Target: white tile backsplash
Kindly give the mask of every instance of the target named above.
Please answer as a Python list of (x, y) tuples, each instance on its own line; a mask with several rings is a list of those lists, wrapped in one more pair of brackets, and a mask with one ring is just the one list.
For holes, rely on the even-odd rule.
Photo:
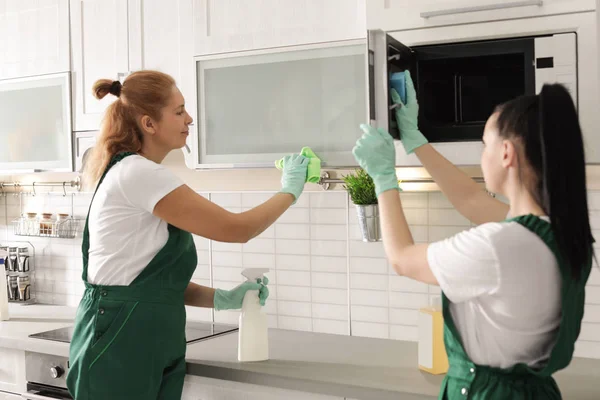
[(312, 314), (313, 318), (334, 320), (341, 321), (348, 321), (348, 309), (347, 305), (342, 305), (324, 304), (312, 303)]
[(310, 239), (310, 224), (293, 224), (275, 224), (275, 237), (278, 239)]
[(310, 266), (312, 271), (328, 272), (332, 272), (341, 273), (345, 275), (347, 274), (348, 266), (348, 262), (347, 257), (316, 256), (310, 257)]
[(351, 308), (351, 315), (352, 321), (354, 321), (384, 323), (386, 324), (389, 323), (389, 309), (386, 307), (370, 307), (366, 306), (352, 305)]
[(377, 274), (387, 274), (389, 269), (387, 260), (382, 258), (351, 257), (350, 258), (350, 272), (356, 273)]
[(283, 285), (292, 286), (304, 286), (311, 287), (311, 275), (309, 272), (299, 271), (287, 271), (277, 270), (277, 277), (279, 284)]
[(311, 287), (322, 288), (347, 289), (347, 275), (343, 273), (313, 272), (311, 276)]
[(344, 289), (338, 289), (316, 288), (312, 288), (311, 293), (313, 303), (317, 303), (339, 305), (348, 305), (348, 291)]
[(319, 224), (335, 224), (344, 225), (346, 224), (347, 214), (346, 209), (330, 209), (310, 208), (310, 225)]
[(310, 250), (312, 255), (321, 256), (347, 256), (347, 241), (336, 240), (334, 241), (328, 241), (323, 240), (319, 241), (310, 241)]
[(296, 255), (276, 254), (276, 268), (279, 270), (292, 270), (309, 271), (311, 268), (311, 260), (310, 256), (306, 255)]
[(278, 299), (283, 300), (297, 301), (301, 301), (310, 302), (312, 298), (311, 288), (307, 286), (305, 287), (294, 286), (290, 286), (279, 284), (277, 288)]
[(308, 240), (279, 239), (277, 238), (275, 242), (276, 250), (277, 254), (290, 255), (310, 255), (310, 241)]
[(307, 302), (286, 301), (279, 300), (277, 303), (277, 312), (279, 315), (290, 316), (312, 318), (311, 308), (311, 304)]
[[(198, 266), (193, 276), (193, 282), (203, 285), (231, 289), (245, 279), (241, 275), (242, 268), (257, 267), (270, 268), (270, 297), (266, 309), (270, 327), (346, 335), (350, 333), (359, 336), (417, 341), (418, 337), (418, 309), (428, 304), (430, 297), (441, 294), (440, 288), (397, 276), (387, 261), (383, 244), (362, 242), (354, 208), (345, 192), (306, 193), (272, 226), (247, 244), (214, 242), (194, 235), (198, 258)], [(76, 307), (85, 289), (81, 282), (82, 264), (80, 240), (28, 238), (36, 247), (34, 294), (38, 302), (71, 305)], [(427, 193), (401, 193), (401, 198), (415, 243), (426, 243), (444, 239), (469, 228), (471, 224), (455, 210), (441, 192)], [(37, 208), (55, 212), (73, 209), (76, 216), (86, 217), (92, 195), (85, 193), (72, 196), (39, 195), (34, 198), (24, 196), (23, 207), (16, 196), (0, 197), (0, 242), (10, 239), (21, 239), (13, 236), (8, 223), (26, 208)], [(575, 354), (580, 356), (600, 358), (600, 270), (593, 268), (588, 284), (584, 321)], [(256, 207), (276, 193), (233, 193), (204, 194), (208, 198), (234, 213)], [(214, 312), (210, 310), (188, 307), (188, 318), (238, 324), (238, 311)], [(590, 219), (596, 238), (600, 237), (600, 191), (589, 193)]]
[(286, 224), (284, 223), (293, 224), (306, 224), (310, 223), (310, 210), (306, 208), (296, 208), (292, 207), (282, 214), (282, 216), (277, 220), (277, 224)]

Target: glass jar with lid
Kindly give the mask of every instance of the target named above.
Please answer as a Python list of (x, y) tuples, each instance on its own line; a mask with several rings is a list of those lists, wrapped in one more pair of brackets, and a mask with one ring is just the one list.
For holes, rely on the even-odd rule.
[(55, 234), (59, 237), (70, 237), (71, 231), (71, 223), (69, 214), (63, 213), (58, 213), (57, 216), (55, 228)]
[(39, 229), (37, 213), (33, 212), (27, 212), (26, 215), (25, 222), (23, 228), (21, 232), (22, 234), (31, 236), (32, 235), (36, 235), (39, 233)]
[(52, 219), (52, 213), (42, 213), (42, 217), (39, 222), (39, 234), (42, 236), (52, 236), (53, 234), (53, 228), (54, 223)]

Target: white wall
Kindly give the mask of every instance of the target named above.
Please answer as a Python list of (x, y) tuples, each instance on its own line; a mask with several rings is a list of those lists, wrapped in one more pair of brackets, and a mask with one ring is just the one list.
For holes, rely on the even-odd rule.
[[(271, 326), (280, 328), (407, 340), (417, 340), (417, 309), (427, 304), (430, 296), (439, 293), (439, 288), (419, 283), (396, 275), (387, 263), (382, 243), (365, 243), (360, 240), (355, 211), (344, 191), (306, 193), (274, 225), (257, 238), (246, 244), (224, 244), (197, 237), (198, 265), (193, 280), (200, 284), (230, 289), (241, 282), (241, 270), (245, 267), (269, 267), (271, 297), (266, 308)], [(81, 280), (82, 266), (80, 240), (30, 238), (36, 249), (36, 279), (34, 292), (40, 302), (77, 306), (84, 289)], [(415, 241), (425, 243), (439, 240), (471, 227), (470, 223), (455, 210), (440, 192), (402, 193), (403, 204)], [(61, 193), (44, 195), (22, 197), (22, 204), (17, 196), (0, 197), (0, 220), (6, 224), (24, 211), (70, 212), (72, 204), (76, 216), (85, 217), (91, 194), (77, 194), (63, 197)], [(588, 285), (584, 323), (577, 349), (577, 356), (600, 358), (600, 271), (595, 267)], [(255, 206), (270, 196), (273, 192), (236, 192), (206, 192), (202, 194), (231, 211), (239, 212)], [(209, 310), (189, 309), (189, 318), (236, 323), (238, 314), (234, 312), (213, 313)], [(600, 191), (591, 191), (590, 196), (591, 218), (595, 236), (600, 238)], [(0, 227), (0, 243), (22, 238), (13, 236), (9, 229)]]

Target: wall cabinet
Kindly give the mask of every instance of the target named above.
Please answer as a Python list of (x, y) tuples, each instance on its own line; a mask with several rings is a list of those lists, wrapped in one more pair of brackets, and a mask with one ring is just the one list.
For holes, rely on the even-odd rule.
[(454, 25), (545, 16), (591, 11), (595, 10), (596, 5), (594, 0), (528, 0), (524, 1), (506, 0), (368, 0), (367, 5), (367, 29), (382, 29), (388, 31), (402, 30), (440, 26)]
[(70, 67), (69, 40), (69, 0), (24, 1), (20, 0), (0, 0), (0, 80), (69, 71)]
[(108, 105), (114, 101), (116, 97), (109, 95), (99, 102), (93, 95), (92, 88), (95, 81), (102, 78), (115, 79), (122, 77), (129, 71), (128, 49), (128, 13), (126, 0), (70, 0), (71, 13), (72, 71), (73, 89), (74, 131), (98, 130), (103, 114)]
[(366, 30), (365, 7), (366, 0), (299, 0), (291, 2), (276, 0), (246, 1), (241, 0), (194, 0), (195, 55), (202, 55), (280, 47), (364, 38)]
[(162, 71), (174, 77), (181, 89), (189, 104), (188, 109), (195, 104), (195, 96), (193, 70), (193, 21), (192, 0), (163, 1), (157, 0), (71, 0), (71, 23), (74, 93), (74, 131), (87, 131), (99, 129), (104, 112), (109, 104), (116, 100), (110, 94), (100, 101), (93, 97), (92, 88), (95, 81), (102, 78), (123, 80), (130, 72), (143, 69), (150, 69)]

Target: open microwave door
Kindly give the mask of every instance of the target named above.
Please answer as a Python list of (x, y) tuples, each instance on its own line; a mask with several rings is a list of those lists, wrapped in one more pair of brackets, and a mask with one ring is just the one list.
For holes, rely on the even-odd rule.
[(390, 95), (390, 81), (393, 74), (411, 69), (414, 65), (414, 55), (411, 49), (381, 30), (368, 30), (368, 69), (369, 111), (370, 121), (373, 126), (387, 130), (395, 139), (400, 139), (400, 135), (393, 111), (397, 106), (393, 102)]

